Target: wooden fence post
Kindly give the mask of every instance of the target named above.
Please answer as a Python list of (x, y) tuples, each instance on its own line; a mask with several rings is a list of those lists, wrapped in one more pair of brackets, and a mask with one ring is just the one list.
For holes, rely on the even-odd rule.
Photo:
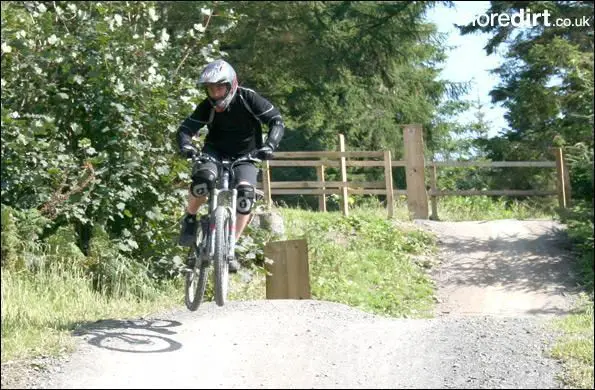
[(271, 259), (272, 263), (264, 263), (268, 273), (266, 277), (266, 299), (311, 299), (311, 295), (309, 277), (309, 271), (308, 250), (307, 241), (303, 239), (294, 240), (270, 242), (266, 244), (264, 251), (265, 257)]
[(268, 161), (269, 160), (265, 160), (262, 169), (262, 180), (265, 204), (269, 210), (272, 206), (271, 190), (270, 171), (270, 165)]
[(561, 149), (561, 157), (564, 174), (565, 197), (566, 201), (566, 205), (568, 207), (572, 207), (571, 200), (571, 191), (570, 172), (568, 168), (568, 165), (566, 161), (565, 155)]
[[(344, 156), (340, 158), (341, 182), (342, 180), (341, 193), (341, 210), (344, 216), (348, 216), (349, 212), (348, 207), (348, 187), (347, 178), (346, 163), (346, 159)], [(345, 152), (345, 140), (343, 134), (339, 134), (339, 152)]]
[(415, 219), (428, 219), (429, 215), (427, 193), (425, 185), (425, 164), (422, 131), (421, 125), (405, 125), (403, 135), (405, 146), (405, 151), (404, 155), (406, 166), (407, 201), (410, 218)]
[(567, 181), (569, 180), (569, 175), (567, 172), (567, 168), (564, 159), (562, 148), (554, 148), (554, 152), (556, 161), (557, 185), (556, 184), (558, 195), (559, 207), (565, 209), (570, 205), (570, 193), (569, 189), (570, 185)]
[(392, 167), (391, 154), (390, 150), (386, 150), (388, 151), (384, 151), (384, 168), (386, 193), (387, 209), (389, 219), (393, 218), (394, 214), (394, 195), (393, 188)]
[[(319, 165), (321, 166), (316, 167), (318, 181), (324, 183), (325, 181), (325, 169), (324, 165)], [(323, 192), (319, 197), (319, 211), (326, 212), (326, 196)], [(323, 185), (322, 190), (326, 189)]]
[(431, 219), (434, 220), (438, 220), (437, 201), (437, 197), (435, 194), (437, 190), (437, 168), (435, 164), (432, 164), (431, 169), (431, 189), (432, 193), (431, 198), (431, 204), (432, 212)]

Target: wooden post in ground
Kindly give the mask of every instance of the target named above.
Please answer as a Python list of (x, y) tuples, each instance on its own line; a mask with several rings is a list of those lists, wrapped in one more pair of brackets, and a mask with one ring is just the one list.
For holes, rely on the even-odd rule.
[(566, 200), (566, 207), (570, 207), (572, 206), (571, 201), (571, 190), (570, 173), (563, 150), (561, 150), (561, 157), (564, 175), (565, 198)]
[(265, 160), (262, 169), (262, 180), (265, 204), (269, 210), (272, 206), (271, 188), (270, 173), (270, 165), (268, 161), (269, 160)]
[(565, 163), (562, 148), (554, 148), (553, 151), (555, 156), (556, 162), (557, 183), (556, 187), (558, 195), (559, 207), (564, 209), (570, 206), (570, 190), (569, 175), (567, 172), (567, 167)]
[[(348, 186), (347, 181), (346, 160), (345, 156), (340, 158), (341, 182), (342, 180), (341, 193), (341, 200), (340, 202), (341, 210), (344, 216), (348, 216), (349, 212), (348, 207)], [(345, 140), (343, 134), (339, 134), (339, 152), (345, 152)]]
[[(325, 169), (324, 164), (320, 166), (316, 167), (317, 175), (317, 180), (320, 182), (324, 183), (325, 181)], [(326, 212), (326, 196), (323, 192), (319, 197), (319, 211)], [(325, 188), (323, 185), (322, 189), (324, 190)]]
[(265, 262), (265, 268), (267, 272), (266, 281), (266, 299), (311, 299), (310, 283), (309, 278), (309, 271), (308, 250), (307, 241), (303, 239), (294, 240), (270, 242), (265, 246), (264, 253), (265, 257), (274, 261), (270, 264)]
[(421, 125), (415, 124), (405, 125), (403, 135), (405, 146), (405, 151), (404, 155), (406, 166), (407, 201), (410, 218), (415, 219), (428, 219), (429, 215), (427, 193), (425, 186), (425, 166), (423, 141)]
[(437, 190), (437, 168), (435, 164), (432, 164), (431, 169), (431, 189), (432, 193), (431, 198), (431, 204), (432, 212), (431, 219), (434, 220), (439, 220), (437, 208), (437, 197), (435, 194)]
[(384, 152), (384, 171), (385, 177), (386, 197), (388, 217), (389, 219), (393, 218), (394, 214), (394, 194), (393, 190), (392, 169), (391, 152), (389, 150)]

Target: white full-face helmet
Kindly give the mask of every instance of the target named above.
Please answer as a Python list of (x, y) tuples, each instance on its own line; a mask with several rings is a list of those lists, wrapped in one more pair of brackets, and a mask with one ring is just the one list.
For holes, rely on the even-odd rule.
[(238, 85), (236, 72), (230, 64), (223, 60), (216, 60), (216, 61), (209, 63), (202, 72), (197, 84), (200, 88), (204, 88), (210, 84), (222, 84), (226, 85), (227, 90), (225, 95), (221, 99), (215, 100), (210, 97), (207, 92), (208, 98), (212, 105), (221, 111), (226, 109), (236, 94)]

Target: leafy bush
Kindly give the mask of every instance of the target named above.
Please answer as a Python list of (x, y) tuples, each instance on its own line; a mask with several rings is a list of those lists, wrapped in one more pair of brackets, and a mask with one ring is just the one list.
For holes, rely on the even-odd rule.
[[(171, 236), (185, 201), (189, 167), (185, 161), (175, 157), (174, 132), (204, 93), (195, 88), (196, 69), (218, 54), (217, 45), (208, 45), (204, 32), (194, 26), (171, 35), (163, 25), (165, 12), (157, 2), (59, 2), (2, 2), (2, 204), (23, 210), (39, 210), (46, 220), (44, 235), (49, 235), (63, 227), (77, 236), (72, 239), (85, 253), (95, 232), (105, 231), (117, 250), (109, 255), (126, 263), (125, 259), (134, 259), (141, 263), (167, 264), (149, 270), (155, 278), (171, 278), (167, 270), (173, 259), (180, 252)], [(182, 46), (205, 46), (197, 55), (185, 62)], [(200, 15), (202, 3), (190, 7)]]
[(46, 247), (38, 239), (45, 225), (48, 221), (36, 209), (20, 210), (2, 204), (1, 211), (2, 228), (1, 235), (1, 254), (2, 268), (5, 268), (17, 271), (26, 270), (32, 270), (41, 267), (47, 259)]
[(582, 276), (584, 287), (593, 295), (595, 262), (594, 257), (594, 213), (592, 204), (582, 201), (580, 201), (568, 212), (563, 215), (563, 219), (566, 223), (568, 228), (568, 234), (572, 241), (577, 255), (578, 267)]

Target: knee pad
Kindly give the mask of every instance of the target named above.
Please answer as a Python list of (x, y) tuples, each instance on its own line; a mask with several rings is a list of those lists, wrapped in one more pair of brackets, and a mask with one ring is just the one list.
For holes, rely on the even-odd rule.
[(255, 195), (255, 191), (253, 186), (246, 184), (240, 184), (236, 187), (238, 192), (237, 205), (237, 211), (239, 214), (248, 215), (252, 210), (254, 203)]
[(208, 195), (210, 191), (214, 186), (216, 181), (217, 175), (217, 171), (216, 166), (212, 166), (209, 164), (196, 165), (198, 166), (193, 167), (192, 176), (192, 182), (190, 188), (192, 195), (196, 197), (203, 197)]

